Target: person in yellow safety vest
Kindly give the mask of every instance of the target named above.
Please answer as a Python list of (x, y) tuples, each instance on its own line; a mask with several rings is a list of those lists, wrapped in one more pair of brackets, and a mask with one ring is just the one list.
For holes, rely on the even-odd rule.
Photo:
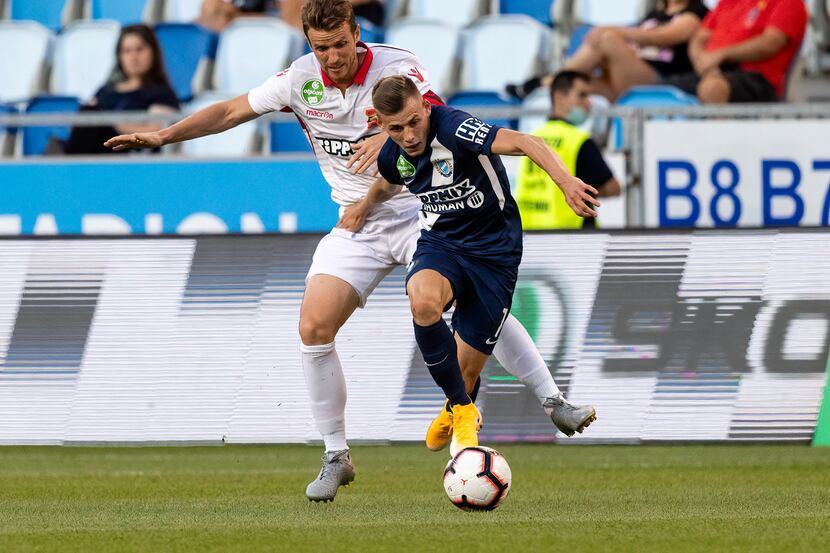
[[(598, 146), (591, 138), (589, 133), (577, 127), (588, 118), (590, 109), (590, 80), (586, 74), (574, 71), (562, 71), (556, 75), (551, 85), (552, 109), (550, 119), (546, 124), (532, 133), (542, 138), (562, 159), (571, 173), (597, 189), (600, 197), (618, 196), (621, 192), (621, 187), (604, 160)], [(524, 230), (592, 228), (598, 226), (593, 218), (583, 218), (575, 214), (566, 202), (564, 195), (544, 170), (540, 168), (527, 158), (523, 158), (520, 165), (515, 196), (520, 212)]]

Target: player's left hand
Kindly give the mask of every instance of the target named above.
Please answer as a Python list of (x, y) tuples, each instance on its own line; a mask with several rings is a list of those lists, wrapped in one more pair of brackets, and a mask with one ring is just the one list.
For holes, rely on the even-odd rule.
[[(347, 163), (347, 167), (351, 169), (353, 174), (362, 174), (376, 162), (379, 156), (381, 150), (388, 137), (387, 133), (381, 132), (358, 143), (353, 146), (354, 153)], [(377, 176), (377, 171), (376, 169), (372, 176)]]
[(596, 217), (597, 213), (591, 206), (600, 206), (600, 202), (591, 194), (598, 195), (598, 191), (593, 187), (585, 183), (577, 177), (573, 177), (566, 182), (559, 185), (565, 196), (567, 203), (576, 214), (582, 217)]
[(359, 201), (344, 208), (344, 211), (335, 228), (340, 228), (352, 232), (358, 232), (363, 226), (369, 210), (365, 201)]

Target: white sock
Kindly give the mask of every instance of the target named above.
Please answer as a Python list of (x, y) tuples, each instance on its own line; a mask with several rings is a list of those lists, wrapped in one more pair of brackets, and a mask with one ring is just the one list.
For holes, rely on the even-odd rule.
[(327, 452), (348, 449), (345, 432), (345, 409), (347, 393), (345, 380), (339, 358), (333, 342), (328, 344), (308, 346), (301, 343), (302, 364), (311, 404), (312, 413), (317, 427), (323, 438)]
[(557, 396), (560, 392), (549, 370), (529, 334), (520, 322), (511, 314), (506, 319), (493, 353), (496, 358), (506, 371), (520, 380), (523, 384), (531, 389), (542, 404), (546, 398)]

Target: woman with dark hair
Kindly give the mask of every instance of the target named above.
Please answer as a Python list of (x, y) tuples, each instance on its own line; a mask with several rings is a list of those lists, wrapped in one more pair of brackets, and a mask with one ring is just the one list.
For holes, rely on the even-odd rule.
[[(633, 86), (657, 84), (670, 76), (685, 73), (692, 70), (687, 50), (688, 42), (699, 27), (708, 10), (701, 0), (663, 0), (635, 27), (595, 27), (588, 34), (580, 47), (564, 64), (563, 69), (582, 72), (592, 76), (592, 89), (612, 101)], [(550, 75), (532, 79), (519, 86), (508, 86), (507, 92), (521, 99), (540, 86), (549, 86), (554, 76)]]
[[(180, 107), (175, 93), (171, 87), (165, 70), (161, 49), (154, 32), (147, 25), (133, 25), (122, 28), (116, 47), (117, 66), (112, 79), (99, 90), (89, 104), (83, 107), (81, 111), (146, 111), (150, 113), (174, 113)], [(111, 153), (110, 149), (103, 147), (103, 143), (113, 136), (138, 132), (152, 132), (163, 127), (159, 124), (118, 124), (112, 127), (79, 127), (74, 129), (65, 148), (66, 153)]]

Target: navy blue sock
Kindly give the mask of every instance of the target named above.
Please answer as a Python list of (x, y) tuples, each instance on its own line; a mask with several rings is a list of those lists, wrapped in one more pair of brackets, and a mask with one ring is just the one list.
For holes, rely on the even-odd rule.
[(456, 343), (452, 333), (442, 318), (432, 325), (424, 327), (419, 325), (413, 321), (416, 341), (433, 379), (438, 386), (442, 388), (451, 405), (462, 404), (469, 404), (471, 400), (466, 392), (464, 381), (458, 364)]
[(476, 380), (474, 387), (469, 396), (472, 401), (475, 402), (480, 389), (481, 383), (481, 377), (479, 376)]

